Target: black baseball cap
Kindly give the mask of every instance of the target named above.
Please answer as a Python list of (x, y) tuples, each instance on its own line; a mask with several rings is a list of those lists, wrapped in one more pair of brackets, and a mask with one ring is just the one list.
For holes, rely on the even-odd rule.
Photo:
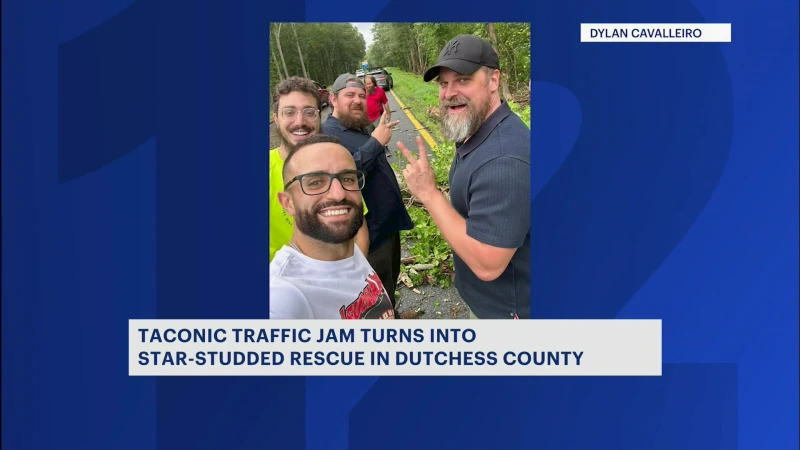
[(500, 68), (498, 56), (489, 42), (477, 36), (463, 34), (455, 37), (446, 44), (440, 53), (436, 65), (428, 69), (424, 75), (424, 81), (427, 82), (438, 76), (440, 68), (444, 67), (465, 75), (473, 73), (483, 66), (498, 69)]
[[(346, 74), (339, 75), (335, 81), (332, 86), (332, 92), (335, 94), (341, 90), (347, 87), (355, 87), (360, 88), (365, 90), (364, 82), (354, 75), (348, 73), (344, 73)], [(347, 81), (351, 79), (351, 81)]]

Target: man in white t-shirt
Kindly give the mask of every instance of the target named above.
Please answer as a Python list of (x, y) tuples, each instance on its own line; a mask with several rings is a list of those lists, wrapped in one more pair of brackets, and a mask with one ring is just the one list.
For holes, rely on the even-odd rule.
[(277, 195), (281, 205), (294, 220), (293, 236), (289, 243), (276, 252), (270, 266), (270, 319), (394, 319), (394, 310), (382, 282), (355, 243), (355, 237), (364, 221), (361, 192), (365, 182), (365, 172), (356, 170), (354, 158), (334, 137), (318, 134), (300, 142), (285, 161), (283, 172), (284, 190)]

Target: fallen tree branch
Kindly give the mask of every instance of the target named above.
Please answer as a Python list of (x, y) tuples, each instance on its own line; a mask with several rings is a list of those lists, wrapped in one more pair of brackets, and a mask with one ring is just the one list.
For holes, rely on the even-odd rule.
[(401, 264), (406, 265), (410, 264), (416, 261), (416, 256), (411, 256), (409, 257), (401, 258)]
[(410, 289), (414, 287), (413, 283), (410, 279), (405, 273), (401, 273), (399, 276), (399, 281), (403, 283), (406, 287)]
[(450, 277), (451, 281), (455, 281), (455, 272), (443, 261), (442, 260), (439, 264), (439, 268), (446, 274)]

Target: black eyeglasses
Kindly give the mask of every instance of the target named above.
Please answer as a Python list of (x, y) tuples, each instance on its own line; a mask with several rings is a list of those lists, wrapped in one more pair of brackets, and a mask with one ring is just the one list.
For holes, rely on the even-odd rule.
[(285, 191), (293, 182), (298, 181), (304, 194), (309, 195), (320, 195), (329, 191), (332, 185), (334, 178), (338, 179), (343, 189), (350, 191), (358, 191), (362, 190), (365, 184), (365, 172), (360, 170), (348, 170), (336, 174), (332, 174), (324, 172), (316, 172), (299, 175), (290, 180), (284, 187)]

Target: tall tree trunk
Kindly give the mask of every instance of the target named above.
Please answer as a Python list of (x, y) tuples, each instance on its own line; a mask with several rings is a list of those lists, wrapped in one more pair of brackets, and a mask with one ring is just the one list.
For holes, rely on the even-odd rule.
[(281, 81), (285, 80), (285, 76), (281, 70), (281, 66), (279, 62), (275, 57), (274, 53), (270, 52), (271, 54), (272, 60), (277, 70), (279, 77), (280, 81)]
[(424, 73), (425, 69), (425, 62), (423, 58), (423, 54), (421, 48), (421, 41), (420, 43), (421, 38), (419, 34), (417, 34), (416, 37), (416, 51), (418, 60), (419, 68), (420, 69), (419, 73)]
[(278, 23), (276, 26), (275, 39), (276, 37), (276, 44), (278, 48), (279, 54), (284, 70), (286, 78), (289, 78), (288, 68), (287, 68), (280, 41), (280, 29), (282, 24)]
[(326, 45), (323, 49), (325, 53), (324, 63), (325, 65), (325, 74), (326, 72), (325, 80), (322, 82), (326, 83), (331, 80), (335, 80), (335, 75), (333, 75), (333, 70), (332, 59), (329, 51)]
[(300, 59), (302, 69), (304, 76), (304, 78), (309, 78), (308, 73), (305, 66), (303, 56), (297, 35), (295, 25), (294, 23), (291, 23), (291, 27), (295, 38), (297, 48)]
[[(508, 84), (508, 69), (506, 69), (501, 71), (501, 83), (502, 95), (506, 100), (510, 99), (511, 95)], [(502, 59), (498, 47), (497, 42), (497, 38), (494, 27), (494, 23), (487, 23), (487, 27), (489, 36), (493, 47), (498, 56), (499, 59)]]
[(336, 46), (336, 41), (334, 41), (330, 47), (327, 46), (323, 47), (325, 50), (327, 58), (326, 61), (329, 75), (328, 79), (332, 85), (338, 75), (336, 68), (335, 56)]

